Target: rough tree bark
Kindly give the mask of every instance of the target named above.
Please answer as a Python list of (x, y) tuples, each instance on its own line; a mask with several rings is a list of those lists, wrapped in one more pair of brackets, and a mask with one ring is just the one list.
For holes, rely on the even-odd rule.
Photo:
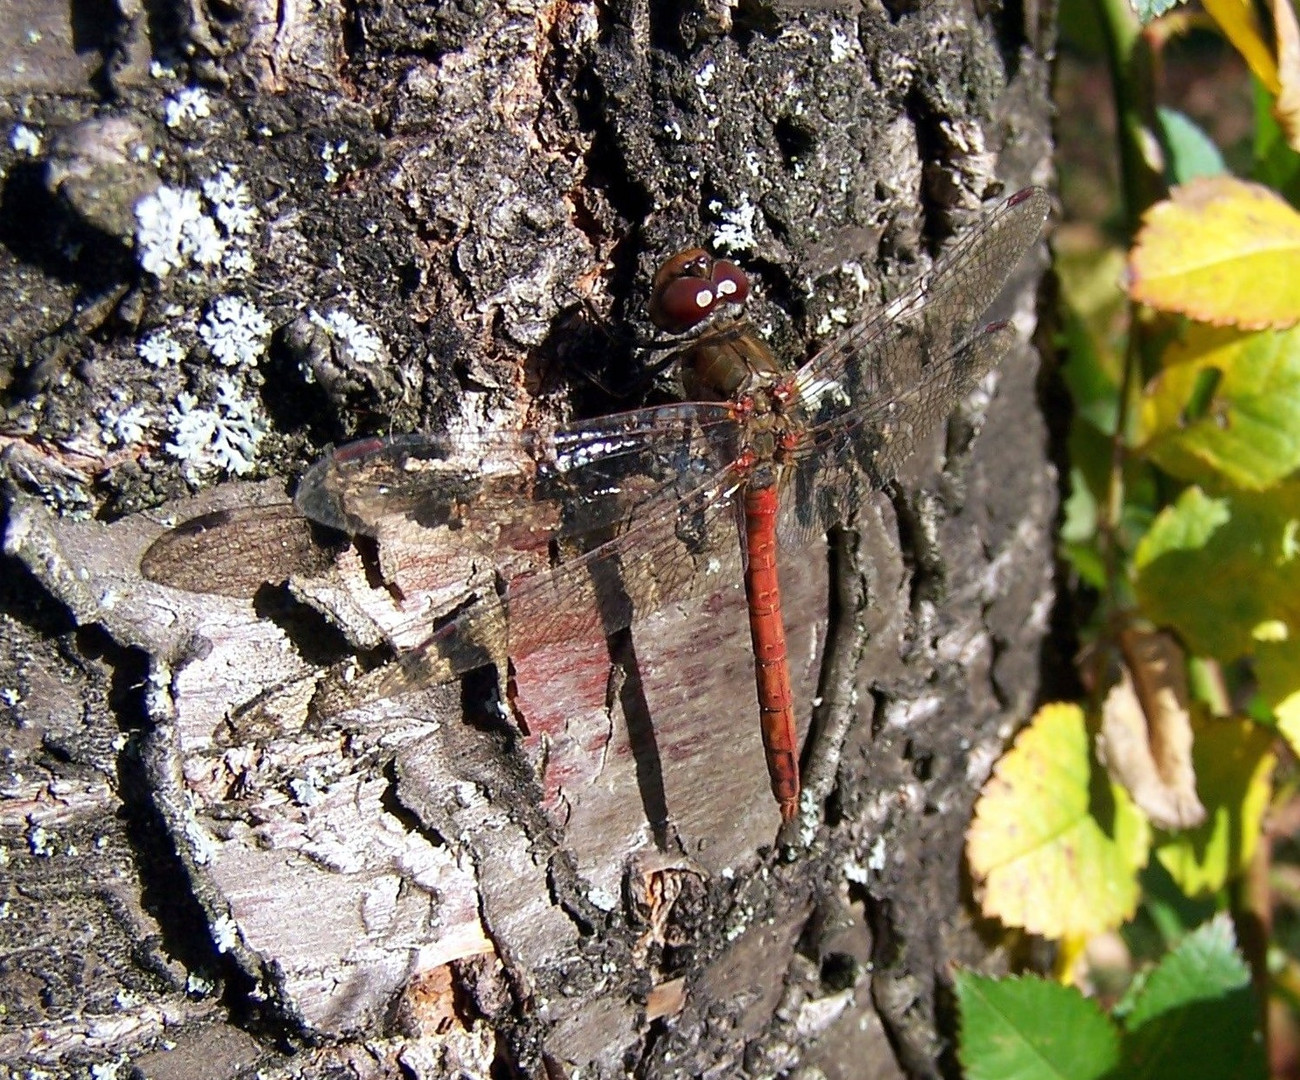
[[(0, 108), (7, 119), (0, 228), (6, 494), (4, 598), (0, 1060), (59, 1073), (129, 1061), (144, 1076), (324, 1075), (733, 1076), (932, 1076), (952, 1072), (951, 965), (994, 963), (969, 916), (959, 866), (973, 794), (1034, 700), (1051, 596), (1050, 539), (1056, 496), (1028, 341), (1042, 251), (1025, 262), (1007, 307), (1026, 343), (832, 546), (787, 560), (788, 615), (816, 805), (781, 835), (760, 756), (744, 608), (738, 590), (657, 613), (622, 635), (516, 658), (507, 718), (483, 714), (494, 681), (476, 678), (331, 717), (308, 707), (315, 671), (381, 645), (383, 618), (353, 552), (288, 588), (236, 546), (203, 572), (269, 581), (254, 599), (182, 593), (143, 580), (140, 556), (167, 525), (205, 511), (272, 504), (327, 441), (368, 433), (594, 414), (668, 392), (637, 379), (647, 283), (658, 258), (699, 241), (728, 244), (761, 281), (757, 318), (792, 358), (917, 273), (999, 193), (1048, 180), (1050, 9), (970, 3), (599, 2), (118, 2), (114, 11), (17, 0), (0, 41)], [(248, 465), (263, 481), (215, 483), (218, 466)], [(452, 556), (434, 552), (418, 570), (434, 579)]]

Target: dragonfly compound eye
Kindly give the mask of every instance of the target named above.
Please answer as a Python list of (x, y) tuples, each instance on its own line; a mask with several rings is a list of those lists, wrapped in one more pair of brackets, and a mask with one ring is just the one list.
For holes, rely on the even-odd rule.
[(659, 328), (672, 333), (680, 333), (690, 329), (708, 316), (720, 303), (742, 303), (749, 294), (749, 283), (743, 272), (729, 260), (717, 260), (701, 249), (691, 249), (673, 256), (662, 265), (655, 276), (649, 310), (651, 319)]
[(717, 260), (712, 268), (711, 279), (718, 296), (723, 302), (740, 304), (746, 300), (749, 294), (749, 283), (746, 275), (737, 265), (727, 260)]
[(717, 305), (719, 298), (716, 288), (710, 281), (695, 277), (681, 277), (669, 283), (656, 294), (651, 309), (651, 319), (662, 329), (675, 334), (689, 329), (709, 315)]
[(649, 309), (651, 319), (660, 329), (673, 333), (681, 333), (691, 328), (707, 316), (716, 305), (718, 298), (714, 284), (710, 279), (714, 264), (712, 257), (702, 249), (696, 248), (681, 252), (666, 260), (660, 267), (653, 280)]

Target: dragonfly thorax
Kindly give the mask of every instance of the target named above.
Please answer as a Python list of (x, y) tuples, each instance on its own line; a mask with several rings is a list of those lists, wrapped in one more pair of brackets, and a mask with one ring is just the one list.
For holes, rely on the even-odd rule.
[(734, 401), (736, 416), (744, 431), (743, 453), (755, 463), (783, 464), (788, 454), (804, 442), (801, 420), (790, 407), (791, 400), (788, 379), (778, 377), (773, 372), (755, 376), (755, 385), (739, 394)]
[(744, 395), (758, 393), (765, 387), (771, 387), (784, 373), (768, 346), (748, 322), (736, 320), (709, 328), (681, 351), (681, 375), (684, 389), (688, 397), (710, 400), (735, 400)]

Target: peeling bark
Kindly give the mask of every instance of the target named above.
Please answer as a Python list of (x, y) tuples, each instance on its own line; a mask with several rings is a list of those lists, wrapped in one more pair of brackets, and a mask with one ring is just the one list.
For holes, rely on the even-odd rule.
[[(391, 597), (373, 588), (356, 550), (313, 561), (291, 532), (222, 555), (229, 596), (184, 592), (141, 576), (146, 550), (173, 525), (201, 514), (276, 516), (291, 482), (329, 441), (378, 432), (563, 420), (673, 396), (672, 372), (648, 384), (643, 303), (658, 260), (688, 244), (726, 245), (759, 279), (757, 322), (791, 358), (910, 279), (999, 192), (1049, 179), (1047, 68), (1051, 31), (1009, 10), (944, 3), (921, 11), (850, 4), (350, 3), (118, 5), (112, 18), (71, 28), (65, 8), (22, 0), (1, 51), (0, 285), (11, 315), (0, 331), (5, 546), (3, 700), (8, 717), (0, 811), (6, 918), (0, 921), (0, 1060), (65, 1075), (118, 1060), (148, 1076), (323, 1075), (744, 1076), (805, 1067), (830, 1078), (950, 1073), (947, 985), (952, 964), (997, 965), (967, 917), (960, 870), (963, 831), (976, 790), (1035, 699), (1049, 604), (1055, 491), (1028, 344), (1041, 257), (1023, 268), (1005, 309), (1027, 342), (914, 460), (900, 485), (861, 506), (850, 532), (781, 564), (796, 693), (805, 713), (807, 809), (784, 833), (764, 775), (743, 596), (738, 587), (658, 612), (623, 634), (515, 656), (498, 712), (490, 676), (364, 705), (348, 695), (395, 637)], [(237, 428), (232, 393), (257, 402), (265, 429), (245, 447), (257, 482), (228, 480), (184, 447), (184, 401)], [(214, 233), (177, 243), (171, 268), (140, 232), (139, 203), (164, 189), (190, 192)], [(270, 328), (240, 359), (219, 332), (219, 300), (232, 296), (257, 309)], [(230, 226), (205, 180), (245, 184), (255, 225)], [(467, 571), (429, 552), (412, 595)], [(155, 365), (144, 352), (162, 334), (179, 350)]]

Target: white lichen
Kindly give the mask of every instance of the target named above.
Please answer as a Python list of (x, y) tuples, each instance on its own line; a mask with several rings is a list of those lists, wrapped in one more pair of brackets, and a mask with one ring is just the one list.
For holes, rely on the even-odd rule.
[(830, 43), (830, 58), (833, 63), (839, 63), (846, 59), (852, 54), (857, 43), (855, 39), (845, 34), (838, 26), (831, 28)]
[(174, 433), (172, 440), (164, 445), (165, 451), (182, 463), (185, 476), (193, 482), (208, 471), (221, 470), (241, 477), (253, 470), (258, 446), (267, 431), (266, 425), (256, 414), (256, 402), (241, 395), (239, 388), (232, 380), (222, 380), (213, 409), (200, 407), (196, 398), (188, 393), (180, 394), (167, 419)]
[(215, 266), (223, 262), (227, 251), (227, 242), (218, 229), (215, 221), (208, 214), (203, 214), (193, 222), (187, 234), (188, 254), (191, 260), (201, 266), (208, 267)]
[(720, 220), (713, 239), (714, 246), (720, 250), (736, 252), (753, 250), (757, 245), (755, 226), (757, 219), (757, 209), (749, 200), (747, 195), (742, 194), (740, 204), (734, 209), (725, 208), (715, 202), (711, 206), (719, 215)]
[(53, 837), (40, 825), (35, 825), (28, 831), (28, 846), (32, 854), (41, 857), (51, 857), (55, 851)]
[(198, 334), (208, 346), (216, 360), (227, 367), (253, 367), (265, 351), (267, 338), (272, 326), (256, 307), (237, 296), (224, 296), (217, 299), (198, 327)]
[(319, 802), (327, 789), (327, 785), (324, 781), (319, 769), (312, 767), (303, 777), (291, 779), (288, 783), (292, 798), (296, 805), (309, 807)]
[(160, 330), (137, 344), (137, 354), (148, 364), (154, 367), (161, 368), (180, 361), (186, 356), (186, 350), (172, 335), (169, 330)]
[(840, 274), (848, 278), (857, 292), (859, 298), (865, 298), (873, 293), (873, 286), (860, 261), (854, 260), (848, 260), (841, 263), (839, 267)]
[(129, 1063), (128, 1056), (124, 1054), (110, 1061), (97, 1063), (90, 1065), (90, 1074), (91, 1080), (117, 1080), (123, 1067)]
[(162, 185), (155, 193), (140, 200), (135, 207), (137, 252), (142, 268), (160, 278), (193, 263), (212, 265), (221, 261), (225, 246), (214, 219), (205, 213), (199, 194), (193, 190)]
[(255, 261), (249, 251), (245, 248), (231, 245), (228, 249), (222, 261), (222, 265), (227, 272), (233, 275), (246, 274), (251, 274), (255, 267)]
[(615, 894), (608, 890), (594, 885), (588, 890), (587, 897), (591, 903), (601, 910), (608, 913), (613, 911), (619, 906), (619, 899)]
[(837, 326), (846, 326), (849, 321), (848, 309), (840, 305), (834, 305), (821, 314), (814, 328), (814, 334), (818, 337), (825, 337)]
[(342, 140), (335, 144), (327, 143), (322, 147), (321, 156), (323, 163), (323, 174), (325, 181), (332, 184), (337, 182), (343, 177), (338, 165), (344, 163), (349, 150), (349, 144), (347, 140)]
[(371, 364), (382, 361), (384, 348), (382, 340), (373, 328), (361, 322), (345, 311), (335, 310), (323, 316), (314, 311), (308, 311), (309, 320), (345, 345), (356, 362)]
[(149, 426), (146, 410), (142, 405), (137, 404), (116, 415), (106, 411), (100, 414), (101, 423), (100, 438), (106, 446), (130, 446), (143, 442)]
[[(222, 843), (192, 816), (187, 816), (183, 826), (183, 832), (189, 844), (191, 855), (199, 865), (209, 865), (219, 852)], [(189, 800), (192, 804), (195, 796), (189, 795)]]
[(202, 973), (192, 973), (187, 976), (186, 985), (186, 993), (193, 997), (199, 998), (208, 996), (216, 989), (216, 982)]
[(166, 126), (173, 129), (209, 117), (211, 113), (211, 100), (207, 92), (200, 87), (185, 87), (164, 102), (164, 118)]
[(203, 181), (201, 187), (217, 219), (230, 235), (250, 234), (254, 229), (258, 213), (246, 185), (238, 180), (234, 168), (221, 171)]
[(221, 265), (228, 273), (246, 273), (253, 269), (253, 259), (246, 245), (247, 238), (254, 232), (258, 211), (246, 186), (237, 179), (233, 167), (218, 172), (202, 182), (202, 194), (191, 189), (163, 186), (136, 204), (136, 235), (138, 256), (143, 268), (161, 278), (174, 271), (194, 265), (205, 268)]
[(220, 953), (226, 953), (238, 943), (238, 929), (233, 919), (228, 914), (220, 916), (211, 926), (214, 943)]
[(801, 389), (800, 396), (806, 408), (813, 412), (819, 409), (823, 398), (827, 398), (843, 409), (852, 404), (852, 399), (840, 381), (823, 377), (817, 377), (809, 380)]
[(40, 134), (21, 122), (12, 129), (10, 137), (10, 145), (16, 152), (32, 157), (38, 157), (42, 148), (42, 140)]

